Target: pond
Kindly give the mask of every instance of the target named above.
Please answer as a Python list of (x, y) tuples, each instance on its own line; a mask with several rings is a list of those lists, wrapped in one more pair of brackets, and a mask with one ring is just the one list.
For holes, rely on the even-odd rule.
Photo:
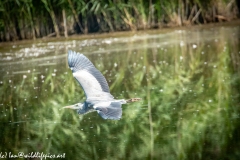
[[(239, 147), (240, 127), (239, 119), (240, 107), (240, 26), (214, 26), (205, 28), (195, 28), (178, 30), (138, 32), (130, 36), (121, 36), (107, 35), (107, 37), (94, 37), (86, 39), (73, 39), (54, 41), (41, 41), (9, 44), (1, 46), (0, 51), (0, 142), (0, 157), (9, 159), (11, 158), (20, 159), (22, 154), (26, 158), (38, 158), (42, 157), (60, 159), (219, 159), (237, 159), (240, 155)], [(110, 87), (111, 93), (117, 99), (140, 97), (141, 101), (122, 106), (124, 114), (120, 120), (104, 120), (95, 112), (80, 116), (73, 110), (66, 110), (61, 107), (83, 101), (85, 97), (81, 88), (73, 77), (67, 62), (67, 53), (69, 49), (82, 53), (90, 59), (106, 78)]]

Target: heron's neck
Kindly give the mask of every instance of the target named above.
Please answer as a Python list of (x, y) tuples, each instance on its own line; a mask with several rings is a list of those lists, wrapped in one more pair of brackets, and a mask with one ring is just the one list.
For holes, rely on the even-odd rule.
[(87, 112), (86, 109), (86, 104), (84, 103), (79, 103), (75, 105), (77, 105), (76, 109), (77, 107), (77, 113), (80, 114), (85, 114)]

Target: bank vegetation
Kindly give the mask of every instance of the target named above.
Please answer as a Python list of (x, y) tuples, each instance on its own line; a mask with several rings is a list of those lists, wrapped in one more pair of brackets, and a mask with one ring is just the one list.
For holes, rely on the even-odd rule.
[(33, 39), (53, 36), (58, 37), (63, 36), (67, 37), (74, 34), (85, 34), (97, 32), (97, 33), (121, 31), (131, 30), (132, 31), (173, 26), (185, 26), (197, 24), (202, 24), (226, 21), (230, 21), (239, 18), (240, 1), (236, 0), (179, 0), (123, 0), (0, 0), (0, 42), (7, 41), (12, 41), (28, 39)]

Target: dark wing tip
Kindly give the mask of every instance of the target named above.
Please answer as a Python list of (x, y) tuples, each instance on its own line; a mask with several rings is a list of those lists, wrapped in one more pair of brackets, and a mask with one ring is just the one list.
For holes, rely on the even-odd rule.
[(69, 67), (72, 71), (73, 72), (77, 72), (75, 71), (86, 69), (90, 67), (94, 67), (94, 66), (90, 60), (82, 54), (79, 53), (71, 50), (69, 50), (68, 53), (68, 63)]

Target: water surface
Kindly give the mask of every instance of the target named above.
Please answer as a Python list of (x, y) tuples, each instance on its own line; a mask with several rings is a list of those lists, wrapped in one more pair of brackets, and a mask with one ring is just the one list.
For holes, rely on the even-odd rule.
[[(212, 158), (235, 159), (240, 156), (239, 146), (239, 111), (240, 69), (239, 64), (240, 46), (239, 42), (240, 32), (240, 26), (221, 26), (204, 29), (178, 30), (166, 32), (151, 32), (137, 33), (133, 36), (115, 36), (82, 40), (72, 40), (47, 42), (43, 41), (31, 42), (8, 45), (0, 48), (0, 105), (0, 123), (1, 127), (0, 136), (1, 143), (0, 153), (7, 155), (11, 154), (38, 152), (53, 155), (64, 155), (66, 159), (208, 159)], [(95, 112), (80, 117), (73, 110), (61, 110), (63, 106), (83, 101), (85, 97), (81, 88), (74, 79), (67, 63), (67, 53), (69, 49), (85, 54), (105, 76), (109, 84), (112, 95), (116, 98), (124, 98), (141, 97), (142, 101), (123, 106), (123, 115), (120, 121), (104, 120)]]

